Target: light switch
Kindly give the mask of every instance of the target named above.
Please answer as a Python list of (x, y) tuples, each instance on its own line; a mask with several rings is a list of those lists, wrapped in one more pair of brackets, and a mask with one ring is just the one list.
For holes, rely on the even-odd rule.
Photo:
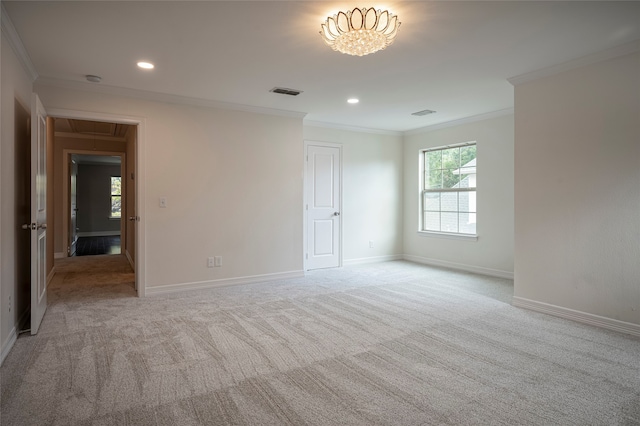
[(164, 208), (168, 207), (167, 206), (167, 198), (165, 197), (160, 197), (159, 200), (159, 207)]

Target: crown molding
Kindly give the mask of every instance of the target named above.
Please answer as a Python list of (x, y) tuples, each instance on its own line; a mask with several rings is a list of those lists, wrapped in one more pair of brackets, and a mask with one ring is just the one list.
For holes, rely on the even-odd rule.
[(5, 8), (4, 4), (0, 2), (0, 13), (1, 31), (6, 36), (9, 43), (24, 69), (30, 77), (32, 82), (38, 78), (38, 74), (21, 39), (20, 38)]
[(476, 115), (450, 121), (444, 122), (407, 131), (404, 132), (404, 135), (411, 135), (425, 133), (445, 128), (452, 127), (484, 120), (506, 116), (514, 114), (514, 108), (503, 109), (495, 111)]
[(397, 136), (402, 136), (404, 132), (400, 131), (386, 130), (369, 128), (354, 126), (332, 123), (318, 121), (308, 120), (304, 119), (303, 122), (304, 126), (316, 127), (340, 130), (352, 131), (362, 133), (367, 133), (384, 135)]
[(559, 64), (509, 78), (508, 81), (515, 86), (520, 85), (535, 80), (575, 69), (618, 57), (638, 52), (640, 52), (640, 39), (624, 44), (589, 55), (578, 58)]
[(246, 112), (295, 118), (304, 118), (307, 114), (303, 112), (292, 111), (263, 107), (252, 106), (227, 102), (216, 101), (149, 91), (112, 86), (102, 84), (58, 79), (40, 76), (35, 83), (39, 86), (46, 86), (95, 93), (126, 97), (156, 102), (208, 108), (213, 108)]

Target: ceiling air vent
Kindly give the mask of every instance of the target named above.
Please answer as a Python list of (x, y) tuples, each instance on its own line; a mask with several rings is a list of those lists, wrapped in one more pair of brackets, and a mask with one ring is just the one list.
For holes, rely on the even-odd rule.
[(285, 95), (296, 96), (302, 93), (302, 91), (300, 90), (284, 88), (276, 87), (270, 90), (270, 92), (271, 92)]
[(425, 116), (431, 114), (436, 113), (436, 111), (425, 109), (427, 110), (424, 110), (412, 113), (411, 115), (416, 116)]

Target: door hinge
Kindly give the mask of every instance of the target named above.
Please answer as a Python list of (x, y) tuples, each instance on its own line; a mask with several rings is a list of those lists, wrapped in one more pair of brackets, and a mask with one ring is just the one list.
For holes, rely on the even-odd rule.
[(306, 206), (306, 210), (308, 210), (308, 204), (306, 204), (305, 208)]
[(308, 259), (308, 253), (305, 254), (305, 259), (309, 260)]

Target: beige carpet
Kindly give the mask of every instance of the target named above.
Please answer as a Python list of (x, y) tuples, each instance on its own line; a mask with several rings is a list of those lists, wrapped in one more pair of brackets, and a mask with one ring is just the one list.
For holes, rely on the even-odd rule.
[(300, 279), (189, 292), (138, 299), (133, 289), (133, 276), (122, 256), (108, 256), (100, 267), (94, 257), (60, 263), (49, 293), (50, 304), (38, 336), (21, 335), (1, 370), (1, 425), (281, 425), (470, 425), (474, 424), (535, 425), (640, 425), (640, 339), (510, 307), (512, 282), (402, 262), (391, 262), (312, 272)]

